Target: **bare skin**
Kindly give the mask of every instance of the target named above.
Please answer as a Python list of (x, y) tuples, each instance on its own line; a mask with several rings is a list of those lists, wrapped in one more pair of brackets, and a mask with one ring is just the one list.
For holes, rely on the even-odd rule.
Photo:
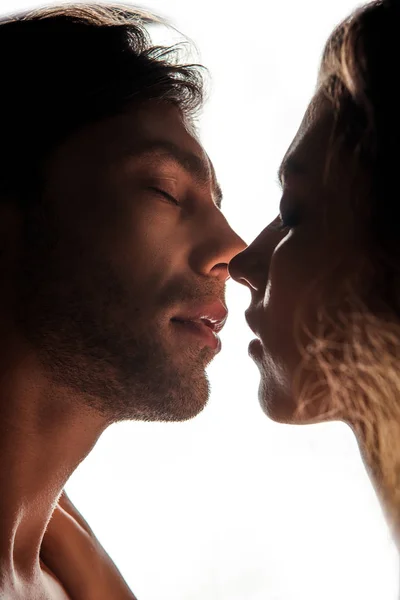
[[(304, 310), (303, 323), (310, 331), (314, 331), (318, 309), (319, 294), (309, 292), (310, 285), (319, 280), (339, 258), (343, 258), (343, 269), (335, 272), (336, 281), (330, 277), (321, 284), (336, 289), (351, 269), (355, 272), (363, 263), (363, 256), (349, 216), (352, 196), (355, 188), (360, 192), (367, 183), (366, 176), (349, 156), (329, 155), (333, 115), (332, 109), (321, 93), (310, 104), (300, 127), (283, 161), (280, 171), (282, 190), (279, 216), (266, 226), (250, 246), (232, 260), (229, 268), (232, 278), (249, 287), (253, 298), (246, 314), (247, 321), (259, 339), (250, 344), (250, 354), (260, 369), (261, 377), (259, 397), (262, 408), (271, 418), (279, 422), (291, 422), (295, 419), (298, 400), (294, 383), (294, 376), (301, 360), (298, 342), (295, 338), (295, 318), (299, 306)], [(310, 421), (323, 413), (317, 399), (309, 409)], [(330, 156), (329, 171), (325, 167)]]
[(52, 220), (37, 221), (40, 233), (32, 246), (35, 231), (27, 232), (36, 213), (24, 222), (24, 213), (11, 202), (0, 203), (1, 238), (0, 267), (3, 284), (0, 306), (1, 357), (0, 361), (0, 597), (9, 600), (133, 600), (134, 595), (79, 513), (62, 493), (65, 483), (108, 425), (121, 419), (184, 420), (195, 416), (207, 403), (208, 389), (205, 368), (217, 351), (216, 338), (208, 326), (189, 326), (176, 318), (194, 318), (207, 311), (225, 315), (223, 300), (229, 260), (245, 247), (243, 241), (232, 231), (218, 207), (220, 195), (211, 163), (177, 108), (172, 106), (152, 104), (87, 127), (64, 142), (53, 154), (45, 168), (44, 209)]
[(73, 599), (91, 599), (106, 600), (111, 597), (117, 600), (123, 600), (135, 597), (127, 586), (120, 573), (108, 555), (98, 541), (87, 523), (76, 509), (67, 496), (63, 492), (49, 524), (41, 548), (41, 558), (44, 568), (51, 569), (50, 577), (53, 582), (56, 576)]
[[(275, 421), (283, 423), (314, 423), (332, 419), (346, 422), (354, 431), (372, 482), (381, 500), (388, 519), (396, 532), (396, 541), (400, 548), (400, 507), (393, 489), (383, 479), (381, 465), (365, 444), (365, 431), (345, 408), (336, 408), (331, 401), (331, 391), (327, 381), (311, 372), (303, 373), (299, 368), (302, 358), (295, 332), (295, 319), (298, 309), (302, 308), (302, 327), (311, 332), (316, 331), (321, 299), (332, 302), (338, 316), (345, 301), (342, 283), (349, 279), (356, 281), (361, 295), (368, 276), (365, 246), (363, 245), (362, 210), (353, 212), (354, 198), (368, 198), (371, 183), (368, 174), (345, 148), (332, 152), (332, 127), (334, 120), (334, 110), (322, 92), (318, 92), (308, 108), (302, 123), (283, 161), (280, 171), (282, 194), (279, 216), (262, 231), (249, 247), (232, 260), (229, 268), (232, 278), (250, 288), (252, 299), (245, 316), (251, 328), (258, 337), (250, 343), (249, 352), (260, 370), (259, 400), (264, 412)], [(299, 397), (298, 372), (311, 389), (317, 389), (317, 394), (309, 396), (310, 403), (299, 418)], [(339, 336), (333, 339), (342, 353), (346, 345)], [(363, 280), (358, 274), (366, 272), (367, 276)], [(318, 387), (311, 387), (318, 380)]]
[[(2, 490), (7, 490), (7, 494), (2, 494), (0, 515), (1, 545), (1, 597), (13, 599), (32, 598), (31, 600), (80, 598), (66, 592), (71, 589), (61, 584), (59, 580), (64, 581), (63, 573), (57, 579), (46, 565), (46, 555), (41, 562), (39, 557), (43, 536), (59, 494), (72, 470), (90, 450), (104, 426), (94, 415), (86, 415), (86, 423), (76, 411), (65, 411), (59, 417), (63, 426), (54, 427), (59, 421), (47, 419), (44, 424), (40, 414), (52, 412), (50, 395), (47, 405), (41, 399), (49, 394), (44, 385), (40, 389), (34, 364), (28, 369), (28, 361), (24, 362), (25, 367), (23, 377), (17, 368), (11, 376), (10, 369), (2, 373), (2, 383), (7, 375), (7, 389), (2, 392), (14, 410), (2, 411), (1, 434), (1, 453), (0, 483)], [(29, 397), (29, 415), (23, 400)], [(63, 545), (68, 543), (68, 538), (60, 535)], [(65, 562), (65, 574), (70, 570), (69, 562)], [(82, 563), (81, 578), (87, 570)], [(18, 394), (11, 395), (11, 387), (17, 390)], [(58, 523), (54, 522), (52, 531)], [(37, 393), (32, 397), (33, 389)]]

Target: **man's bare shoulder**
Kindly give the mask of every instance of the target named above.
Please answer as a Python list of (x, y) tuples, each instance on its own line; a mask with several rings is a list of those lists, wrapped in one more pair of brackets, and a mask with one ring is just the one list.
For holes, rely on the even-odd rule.
[(62, 494), (50, 520), (41, 546), (41, 557), (44, 564), (47, 568), (49, 577), (54, 576), (55, 583), (60, 582), (69, 596), (54, 596), (55, 600), (111, 600), (137, 600), (127, 585), (118, 569), (102, 546), (85, 520), (65, 494)]
[(50, 571), (46, 566), (41, 563), (41, 576), (36, 583), (29, 583), (20, 581), (16, 583), (5, 585), (0, 587), (0, 600), (75, 600), (69, 596), (64, 588), (55, 576)]
[(64, 588), (53, 574), (48, 570), (46, 566), (42, 564), (42, 571), (44, 579), (46, 594), (46, 600), (75, 600), (67, 594)]

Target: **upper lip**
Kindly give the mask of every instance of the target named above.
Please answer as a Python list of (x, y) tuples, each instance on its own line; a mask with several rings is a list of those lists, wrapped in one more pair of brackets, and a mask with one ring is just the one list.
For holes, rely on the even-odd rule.
[(245, 312), (245, 317), (248, 324), (251, 330), (259, 337), (259, 334), (257, 326), (258, 324), (258, 320), (256, 315), (257, 311), (254, 306), (250, 306)]
[(186, 322), (184, 321), (200, 322), (209, 327), (214, 333), (218, 333), (224, 326), (228, 315), (228, 310), (221, 300), (216, 300), (208, 303), (198, 303), (194, 304), (192, 303), (186, 307), (182, 308), (180, 312), (173, 316), (171, 320)]

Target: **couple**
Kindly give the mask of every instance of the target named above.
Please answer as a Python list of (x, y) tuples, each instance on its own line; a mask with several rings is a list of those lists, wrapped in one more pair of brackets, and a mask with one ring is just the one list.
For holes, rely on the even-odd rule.
[(324, 420), (343, 420), (353, 428), (371, 477), (396, 535), (400, 533), (400, 363), (400, 246), (398, 232), (400, 205), (396, 196), (397, 151), (400, 128), (394, 73), (399, 61), (400, 10), (397, 1), (380, 1), (359, 10), (335, 30), (325, 48), (315, 95), (280, 168), (282, 195), (279, 214), (247, 249), (220, 211), (221, 193), (213, 167), (195, 132), (194, 121), (203, 93), (201, 69), (174, 61), (174, 51), (152, 47), (143, 26), (153, 18), (132, 9), (85, 6), (53, 8), (5, 20), (0, 25), (3, 68), (0, 204), (2, 291), (1, 297), (0, 506), (0, 598), (10, 600), (126, 600), (135, 598), (87, 524), (62, 491), (67, 480), (109, 424), (125, 419), (174, 421), (192, 418), (202, 410), (209, 396), (205, 368), (219, 350), (218, 333), (225, 321), (224, 286), (228, 275), (251, 290), (252, 301), (245, 317), (256, 336), (249, 349), (261, 372), (260, 401), (269, 418), (285, 423), (312, 423)]

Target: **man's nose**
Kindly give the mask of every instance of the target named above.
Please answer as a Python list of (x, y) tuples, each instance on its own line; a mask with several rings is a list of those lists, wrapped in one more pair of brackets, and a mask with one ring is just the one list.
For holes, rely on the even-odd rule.
[(233, 257), (244, 250), (246, 248), (246, 244), (243, 240), (230, 226), (222, 213), (219, 213), (217, 222), (209, 226), (206, 232), (202, 243), (198, 245), (196, 250), (191, 257), (196, 270), (207, 276), (211, 276), (226, 281), (229, 277), (228, 266)]

